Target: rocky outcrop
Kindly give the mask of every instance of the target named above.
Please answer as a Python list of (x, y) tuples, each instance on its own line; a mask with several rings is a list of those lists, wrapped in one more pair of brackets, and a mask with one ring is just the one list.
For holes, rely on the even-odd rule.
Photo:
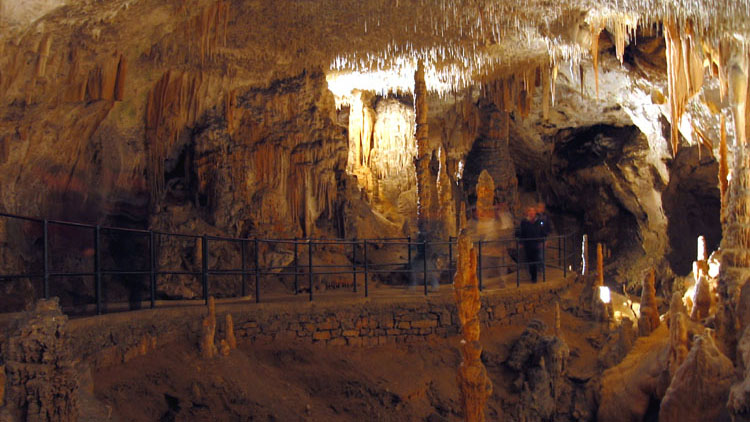
[(660, 400), (658, 392), (659, 381), (663, 370), (667, 366), (668, 356), (668, 339), (666, 328), (662, 325), (651, 335), (647, 337), (640, 337), (623, 361), (603, 373), (598, 396), (599, 407), (597, 411), (597, 420), (614, 422), (623, 421), (643, 420), (649, 408), (650, 402)]
[(532, 320), (512, 348), (506, 365), (516, 372), (517, 376), (514, 385), (520, 394), (519, 407), (516, 411), (515, 420), (537, 421), (552, 420), (559, 414), (567, 415), (573, 410), (564, 405), (570, 405), (570, 388), (566, 375), (566, 370), (570, 353), (569, 349), (566, 343), (558, 337), (545, 335), (547, 328), (543, 322), (536, 320)]
[(8, 387), (5, 396), (5, 407), (0, 406), (0, 420), (5, 413), (20, 420), (74, 422), (78, 420), (78, 394), (79, 384), (73, 358), (67, 346), (67, 338), (65, 328), (67, 317), (61, 313), (57, 299), (37, 301), (34, 309), (27, 314), (4, 342), (2, 355), (5, 360), (5, 374), (8, 380), (2, 384)]
[(684, 361), (675, 374), (661, 402), (659, 413), (659, 421), (669, 422), (684, 421), (728, 421), (729, 417), (726, 406), (729, 389), (734, 378), (734, 368), (730, 360), (719, 351), (714, 343), (711, 332), (707, 332), (696, 338), (692, 348)]

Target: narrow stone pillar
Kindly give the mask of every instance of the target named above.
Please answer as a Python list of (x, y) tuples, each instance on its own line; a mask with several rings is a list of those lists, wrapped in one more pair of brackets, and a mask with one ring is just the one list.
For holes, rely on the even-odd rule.
[(457, 377), (461, 399), (464, 409), (464, 420), (468, 422), (485, 421), (485, 407), (487, 399), (494, 389), (481, 360), (482, 347), (479, 341), (480, 333), (479, 311), (481, 306), (476, 270), (477, 254), (474, 249), (472, 241), (466, 230), (462, 230), (458, 239), (457, 271), (454, 281), (454, 293), (461, 330), (461, 350), (462, 361), (459, 367)]
[(415, 116), (416, 124), (415, 135), (417, 146), (417, 156), (415, 161), (418, 199), (417, 210), (417, 223), (420, 236), (423, 241), (431, 237), (438, 238), (443, 234), (438, 231), (439, 208), (437, 188), (437, 174), (433, 174), (431, 167), (432, 153), (429, 143), (427, 91), (423, 64), (420, 60), (414, 76), (415, 83), (414, 94)]
[(656, 302), (655, 289), (655, 272), (652, 267), (644, 278), (642, 285), (640, 316), (638, 323), (638, 331), (640, 336), (649, 336), (659, 325), (660, 321)]

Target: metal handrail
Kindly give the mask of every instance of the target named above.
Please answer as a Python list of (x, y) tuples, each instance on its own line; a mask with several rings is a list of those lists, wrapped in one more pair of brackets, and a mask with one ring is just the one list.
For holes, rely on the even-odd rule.
[[(299, 277), (307, 275), (308, 280), (309, 300), (313, 300), (313, 280), (314, 276), (337, 275), (352, 275), (352, 291), (358, 293), (358, 276), (362, 275), (364, 280), (364, 296), (368, 297), (370, 276), (376, 274), (422, 274), (425, 295), (428, 295), (428, 274), (448, 272), (452, 283), (455, 266), (453, 250), (458, 238), (451, 237), (446, 241), (415, 241), (411, 237), (397, 238), (339, 239), (331, 238), (285, 239), (242, 238), (163, 232), (163, 231), (113, 227), (73, 222), (33, 218), (0, 212), (1, 217), (43, 224), (43, 272), (32, 272), (25, 274), (0, 274), (0, 279), (43, 279), (43, 297), (51, 297), (50, 278), (71, 277), (94, 277), (97, 315), (103, 313), (103, 276), (149, 276), (149, 287), (151, 307), (155, 307), (157, 284), (161, 276), (187, 276), (199, 278), (203, 287), (203, 299), (207, 301), (211, 291), (211, 276), (240, 276), (242, 281), (241, 297), (246, 297), (248, 277), (255, 276), (255, 301), (261, 302), (261, 279), (265, 276), (294, 276), (294, 293), (300, 294)], [(478, 250), (478, 261), (477, 270), (480, 290), (483, 290), (483, 271), (503, 268), (516, 270), (517, 287), (520, 285), (521, 265), (541, 264), (542, 279), (546, 282), (546, 267), (561, 268), (566, 276), (568, 265), (577, 254), (567, 252), (567, 242), (576, 234), (567, 233), (532, 239), (521, 239), (514, 237), (473, 241)], [(94, 267), (93, 271), (64, 272), (51, 270), (49, 225), (51, 224), (83, 228), (93, 230)], [(146, 255), (148, 267), (144, 269), (115, 269), (103, 267), (101, 238), (101, 231), (148, 235), (148, 248), (135, 258)], [(178, 237), (200, 241), (201, 252), (200, 262), (195, 262), (196, 271), (159, 268), (158, 252), (160, 248), (157, 241), (159, 236)], [(212, 242), (231, 242), (239, 244), (241, 268), (212, 268), (209, 264)], [(260, 243), (286, 245), (294, 251), (294, 261), (284, 266), (260, 266)], [(351, 264), (312, 264), (316, 246), (340, 245), (345, 248), (350, 248)], [(406, 261), (370, 263), (367, 252), (374, 244), (379, 248), (397, 246), (406, 247)], [(502, 247), (515, 246), (516, 252), (515, 262), (496, 264), (483, 261), (482, 247), (497, 244)], [(542, 255), (540, 261), (528, 262), (520, 255), (520, 244), (526, 241), (543, 241)], [(440, 268), (428, 268), (424, 255), (431, 256), (426, 252), (448, 245), (448, 263)], [(412, 249), (415, 245), (422, 268), (414, 268)], [(554, 258), (557, 262), (549, 261), (546, 250), (558, 251)], [(300, 251), (308, 254), (306, 263), (300, 262)]]

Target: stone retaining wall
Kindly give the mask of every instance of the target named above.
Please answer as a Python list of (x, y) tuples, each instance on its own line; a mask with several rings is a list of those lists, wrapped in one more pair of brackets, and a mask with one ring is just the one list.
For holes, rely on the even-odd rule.
[[(235, 333), (239, 342), (266, 343), (277, 341), (298, 341), (336, 346), (371, 346), (389, 343), (421, 342), (433, 338), (444, 338), (458, 334), (458, 323), (452, 294), (443, 293), (427, 297), (412, 294), (398, 297), (376, 298), (331, 298), (330, 302), (260, 303), (217, 304), (217, 340), (225, 337), (223, 320), (226, 313), (231, 313), (234, 321)], [(202, 306), (162, 308), (70, 320), (66, 327), (73, 352), (96, 368), (117, 364), (147, 353), (158, 345), (178, 341), (195, 342), (197, 348), (201, 320), (207, 310)], [(521, 325), (533, 317), (536, 312), (551, 306), (562, 291), (568, 287), (575, 277), (566, 279), (482, 293), (481, 319), (485, 326)]]

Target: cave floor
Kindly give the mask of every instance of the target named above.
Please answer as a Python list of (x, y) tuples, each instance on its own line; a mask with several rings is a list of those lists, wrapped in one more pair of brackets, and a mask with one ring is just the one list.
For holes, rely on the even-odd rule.
[[(462, 420), (456, 378), (460, 357), (458, 350), (459, 336), (445, 339), (435, 338), (416, 344), (392, 343), (372, 347), (328, 346), (287, 341), (275, 341), (269, 344), (242, 343), (228, 355), (207, 359), (200, 358), (196, 344), (184, 342), (166, 344), (147, 355), (137, 357), (123, 364), (102, 369), (93, 374), (93, 390), (99, 416), (106, 413), (108, 420), (133, 421), (206, 421), (211, 420), (348, 421), (358, 419), (371, 421)], [(525, 324), (482, 328), (483, 359), (495, 388), (487, 406), (488, 420), (499, 420), (518, 404), (518, 392), (514, 382), (518, 375), (504, 364), (514, 343), (525, 328)], [(562, 310), (561, 316), (562, 335), (572, 351), (567, 375), (581, 383), (596, 375), (597, 345), (590, 340), (600, 336), (601, 326)], [(551, 329), (555, 311), (547, 309), (534, 317), (545, 322)], [(561, 300), (573, 300), (580, 288), (575, 285)]]

